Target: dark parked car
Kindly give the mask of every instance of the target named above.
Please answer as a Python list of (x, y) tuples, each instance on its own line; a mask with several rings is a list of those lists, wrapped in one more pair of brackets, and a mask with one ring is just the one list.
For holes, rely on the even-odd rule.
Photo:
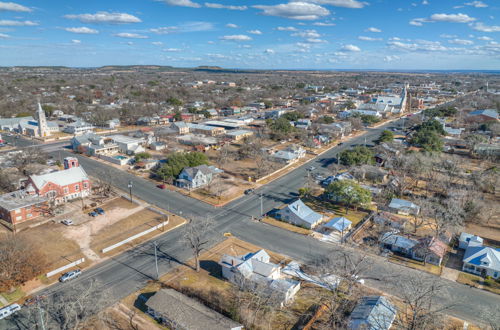
[(167, 188), (165, 184), (160, 184), (156, 186), (161, 189), (166, 189)]
[(250, 194), (255, 190), (253, 189), (248, 189), (244, 191), (245, 196), (246, 195)]
[(90, 212), (87, 214), (92, 217), (97, 217), (98, 215), (98, 213), (94, 211)]
[(105, 213), (105, 211), (101, 208), (97, 208), (93, 211), (96, 212), (100, 215), (106, 214)]

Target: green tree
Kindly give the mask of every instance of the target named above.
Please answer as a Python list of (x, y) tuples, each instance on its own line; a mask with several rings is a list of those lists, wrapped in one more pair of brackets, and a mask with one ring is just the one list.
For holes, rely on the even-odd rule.
[(282, 117), (288, 120), (289, 121), (296, 121), (304, 117), (303, 114), (297, 111), (293, 111), (291, 112), (285, 113)]
[(358, 146), (354, 148), (342, 151), (339, 155), (339, 159), (342, 164), (348, 166), (368, 164), (374, 164), (374, 155), (372, 150), (364, 146)]
[(393, 132), (388, 130), (384, 130), (381, 134), (377, 141), (378, 143), (387, 142), (392, 142), (394, 138), (394, 134)]
[(330, 116), (324, 116), (320, 118), (319, 117), (318, 123), (330, 124), (335, 122), (334, 118)]
[(302, 187), (298, 189), (299, 196), (301, 197), (301, 198), (309, 195), (311, 191), (310, 188), (304, 187)]
[(151, 158), (151, 155), (147, 152), (143, 152), (135, 154), (135, 160), (136, 162), (140, 162), (142, 160)]
[(442, 151), (443, 147), (443, 142), (441, 138), (435, 131), (425, 130), (420, 130), (415, 134), (411, 140), (411, 143), (420, 147), (429, 152), (438, 152)]
[(167, 103), (171, 104), (170, 105), (176, 106), (180, 106), (184, 103), (182, 101), (174, 97), (170, 97), (167, 99)]
[(189, 153), (175, 153), (168, 156), (166, 164), (165, 164), (156, 171), (156, 175), (164, 181), (168, 179), (172, 179), (178, 176), (182, 170), (186, 167), (193, 167), (205, 164), (208, 165), (208, 158), (205, 153), (197, 152), (191, 152)]
[(276, 140), (281, 140), (287, 138), (294, 129), (294, 128), (286, 118), (280, 117), (279, 119), (273, 120), (268, 121), (269, 128), (271, 129), (271, 137)]
[(347, 215), (350, 206), (356, 207), (368, 205), (371, 201), (371, 192), (368, 190), (361, 187), (357, 182), (350, 180), (340, 180), (332, 183), (327, 187), (326, 191), (331, 199), (344, 204), (346, 213)]
[(352, 101), (350, 100), (346, 102), (345, 105), (347, 109), (352, 110), (350, 109), (354, 109), (356, 108), (356, 104)]
[(176, 112), (173, 117), (174, 120), (177, 121), (182, 121), (182, 116), (180, 112)]

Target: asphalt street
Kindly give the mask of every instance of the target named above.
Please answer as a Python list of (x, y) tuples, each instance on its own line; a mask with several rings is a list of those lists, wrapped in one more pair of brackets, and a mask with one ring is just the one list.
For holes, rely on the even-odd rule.
[[(256, 190), (254, 194), (242, 197), (221, 208), (217, 208), (197, 200), (172, 192), (156, 188), (154, 183), (83, 156), (78, 156), (82, 165), (90, 176), (109, 180), (119, 189), (128, 191), (128, 185), (131, 181), (133, 194), (143, 200), (179, 215), (190, 218), (209, 216), (216, 220), (216, 226), (212, 239), (212, 244), (222, 241), (224, 232), (229, 232), (238, 238), (288, 256), (300, 262), (306, 263), (311, 262), (335, 249), (347, 249), (340, 247), (252, 220), (252, 216), (256, 217), (260, 215), (260, 197), (262, 193), (263, 212), (268, 212), (274, 208), (295, 198), (297, 190), (306, 183), (306, 169), (311, 165), (324, 172), (328, 166), (340, 151), (355, 144), (373, 143), (383, 129), (397, 125), (393, 122), (374, 129), (368, 129), (364, 135), (353, 138), (342, 145), (331, 149), (323, 155), (276, 180)], [(398, 295), (401, 288), (398, 283), (410, 277), (422, 276), (446, 286), (446, 291), (438, 302), (450, 307), (446, 313), (474, 322), (484, 322), (484, 311), (492, 309), (498, 311), (500, 299), (497, 295), (484, 291), (472, 288), (431, 275), (391, 263), (379, 257), (369, 256), (371, 267), (362, 275), (370, 286), (381, 289), (390, 294)], [(68, 288), (90, 280), (98, 280), (115, 302), (143, 287), (148, 281), (156, 277), (153, 242), (146, 242), (138, 247), (83, 271), (82, 276), (76, 280), (62, 284), (56, 284), (44, 290), (44, 294), (63, 292)], [(181, 242), (182, 229), (178, 229), (155, 238), (159, 248), (159, 264), (160, 274), (164, 274), (191, 257), (191, 251)], [(0, 321), (0, 329), (18, 329), (14, 324)], [(51, 151), (53, 157), (64, 157), (70, 154), (66, 151)]]

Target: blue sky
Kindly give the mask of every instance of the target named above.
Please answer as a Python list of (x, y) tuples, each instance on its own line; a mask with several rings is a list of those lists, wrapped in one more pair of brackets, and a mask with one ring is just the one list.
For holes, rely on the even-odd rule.
[(107, 65), (148, 64), (182, 66), (215, 65), (234, 68), (279, 69), (500, 69), (500, 0), (446, 0), (291, 0), (173, 0), (21, 0), (12, 2), (0, 0), (0, 65), (61, 65), (83, 67)]

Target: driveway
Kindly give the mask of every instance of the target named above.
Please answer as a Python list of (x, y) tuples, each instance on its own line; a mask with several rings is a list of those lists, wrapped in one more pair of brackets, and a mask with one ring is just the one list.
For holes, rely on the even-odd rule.
[(455, 249), (457, 248), (451, 250), (448, 254), (448, 259), (445, 264), (442, 270), (441, 278), (447, 279), (452, 281), (456, 281), (459, 275), (462, 268), (462, 262), (464, 255), (464, 251), (461, 249)]

